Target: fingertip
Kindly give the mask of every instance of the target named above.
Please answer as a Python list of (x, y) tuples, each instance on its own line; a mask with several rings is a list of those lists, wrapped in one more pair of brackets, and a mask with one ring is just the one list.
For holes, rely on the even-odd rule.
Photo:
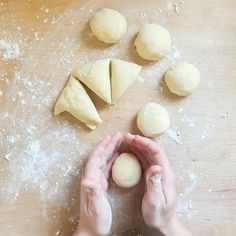
[(154, 142), (149, 138), (143, 136), (137, 135), (136, 134), (136, 139), (139, 143), (146, 144), (144, 145), (151, 143), (149, 142)]
[(114, 151), (113, 149), (114, 152), (118, 151), (118, 150), (120, 147), (123, 141), (123, 137), (121, 133), (122, 132), (116, 132), (112, 137), (111, 143), (114, 147)]
[(122, 133), (118, 131), (113, 135), (111, 137), (112, 141), (121, 141), (122, 139)]
[(134, 141), (136, 145), (142, 145), (142, 147), (144, 143), (145, 144), (147, 138), (143, 137), (139, 135), (135, 135), (134, 137)]
[(131, 139), (135, 136), (129, 133), (128, 132), (125, 136), (125, 138), (130, 139)]
[(118, 131), (114, 134), (117, 135), (115, 136), (122, 137), (122, 133), (119, 131)]
[(133, 144), (134, 140), (134, 138), (135, 136), (129, 133), (127, 133), (124, 138), (124, 141), (128, 144)]

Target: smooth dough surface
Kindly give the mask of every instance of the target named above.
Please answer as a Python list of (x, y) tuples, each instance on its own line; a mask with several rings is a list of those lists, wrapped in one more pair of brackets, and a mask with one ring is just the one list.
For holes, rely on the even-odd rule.
[(150, 137), (154, 137), (164, 132), (168, 129), (170, 125), (170, 121), (168, 113), (166, 109), (162, 106), (156, 103), (152, 102), (150, 102), (145, 105), (139, 112), (137, 118), (137, 125), (139, 129), (145, 136)]
[(171, 92), (181, 96), (186, 96), (190, 94), (198, 87), (200, 79), (200, 73), (198, 69), (196, 67), (189, 63), (185, 62), (179, 62), (168, 70), (165, 75), (165, 80), (167, 85)]
[(127, 31), (127, 23), (125, 17), (117, 11), (112, 9), (105, 8), (101, 8), (90, 20), (90, 26), (93, 33), (99, 40), (104, 42), (107, 43), (117, 43)]
[(93, 103), (85, 90), (78, 80), (72, 76), (71, 76), (67, 84), (63, 90), (55, 105), (54, 111), (54, 115), (56, 116), (65, 111), (69, 112), (72, 115), (79, 120), (86, 124), (89, 128), (94, 129), (102, 122)]
[(80, 66), (74, 71), (73, 75), (76, 77), (87, 86), (98, 96), (106, 102), (111, 104), (111, 93), (110, 78), (110, 74), (109, 70), (110, 66), (110, 59), (102, 59), (104, 60), (99, 60), (87, 63)]
[(123, 60), (115, 59), (111, 59), (111, 78), (112, 98), (112, 103), (113, 103), (117, 102), (131, 85), (134, 82), (141, 70), (141, 66), (137, 65), (138, 64), (128, 62)]
[(171, 38), (169, 32), (163, 27), (157, 24), (149, 24), (147, 25), (142, 27), (135, 40), (135, 44), (136, 50), (140, 57), (147, 60), (159, 60), (169, 52), (171, 48)]
[(140, 181), (142, 172), (141, 171), (141, 166), (137, 158), (131, 153), (122, 153), (115, 161), (112, 168), (112, 177), (115, 183), (119, 186), (123, 188), (129, 188), (134, 186)]
[(126, 91), (131, 85), (137, 77), (141, 70), (141, 66), (137, 65), (137, 64), (118, 59), (102, 59), (104, 60), (99, 60), (87, 63), (80, 66), (72, 74), (87, 86), (97, 95), (109, 104), (117, 102)]

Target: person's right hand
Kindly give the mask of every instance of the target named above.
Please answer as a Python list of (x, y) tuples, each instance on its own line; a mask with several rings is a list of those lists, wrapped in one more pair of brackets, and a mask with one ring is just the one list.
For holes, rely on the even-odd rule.
[(175, 213), (176, 195), (175, 176), (164, 151), (161, 147), (151, 140), (147, 138), (136, 135), (127, 134), (125, 137), (125, 142), (128, 144), (130, 151), (134, 153), (138, 158), (141, 163), (143, 169), (145, 173), (146, 185), (146, 190), (143, 198), (142, 205), (142, 211), (144, 220), (147, 225), (155, 228), (162, 232), (164, 235), (173, 236), (179, 235), (184, 236), (191, 235), (178, 221)]

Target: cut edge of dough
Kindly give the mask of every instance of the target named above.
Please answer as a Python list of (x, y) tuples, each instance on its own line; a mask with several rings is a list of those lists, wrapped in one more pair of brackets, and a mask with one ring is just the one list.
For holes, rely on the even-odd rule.
[[(107, 58), (105, 59), (101, 59), (93, 61), (80, 65), (77, 69), (72, 72), (73, 76), (79, 80), (90, 89), (100, 98), (107, 103), (110, 104), (112, 103), (111, 92), (110, 70), (110, 68), (111, 59)], [(102, 68), (100, 67), (102, 66), (104, 67), (103, 71), (109, 70), (108, 71), (108, 75), (109, 77), (108, 84), (105, 83), (107, 83), (106, 78), (105, 78), (101, 81), (100, 73), (99, 75), (94, 74), (93, 69)], [(105, 64), (98, 67), (95, 66), (95, 64), (100, 62), (108, 63), (108, 69), (107, 67), (106, 69), (107, 65)], [(102, 82), (104, 86), (106, 84), (108, 88), (102, 88), (102, 90), (100, 86)], [(90, 79), (93, 78), (92, 80)]]
[[(65, 111), (69, 113), (74, 117), (83, 123), (88, 127), (93, 130), (99, 125), (103, 122), (102, 121), (98, 113), (94, 104), (91, 99), (82, 85), (77, 79), (76, 77), (71, 74), (66, 85), (65, 85), (56, 102), (54, 109), (54, 115), (56, 116), (60, 114)], [(82, 120), (71, 112), (69, 110), (69, 104), (66, 104), (62, 97), (63, 93), (67, 87), (71, 80), (75, 80), (80, 84), (83, 91), (82, 91), (88, 100), (90, 107), (93, 111), (94, 115), (93, 120), (93, 122), (86, 122)], [(88, 121), (92, 121), (90, 117), (88, 120)]]
[[(138, 65), (138, 64), (123, 60), (116, 58), (111, 58), (110, 61), (110, 73), (111, 93), (111, 98), (112, 102), (110, 103), (114, 104), (122, 97), (134, 82), (137, 78), (140, 72), (141, 72), (142, 66)], [(117, 73), (116, 71), (119, 70), (122, 70), (122, 67), (129, 67), (130, 70), (129, 71), (127, 74), (132, 70), (134, 74), (133, 76), (132, 74), (126, 75), (130, 77), (129, 78), (125, 78), (125, 77), (121, 71)], [(121, 89), (122, 81), (121, 77), (122, 78), (131, 82), (129, 83), (123, 83), (124, 85)], [(116, 92), (116, 95), (114, 95), (115, 93), (114, 94), (115, 89), (114, 88), (115, 86), (119, 86), (120, 87), (119, 90), (121, 91)], [(115, 81), (114, 77), (119, 78), (117, 79), (121, 81), (118, 84), (117, 81)], [(126, 72), (128, 71), (126, 70), (125, 70)]]

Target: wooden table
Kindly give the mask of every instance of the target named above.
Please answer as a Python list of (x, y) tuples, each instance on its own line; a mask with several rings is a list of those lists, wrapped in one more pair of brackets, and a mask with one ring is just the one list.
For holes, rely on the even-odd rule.
[[(52, 235), (70, 235), (77, 222), (79, 199), (79, 182), (84, 163), (90, 151), (103, 135), (117, 131), (139, 133), (134, 120), (138, 111), (147, 101), (157, 101), (168, 109), (172, 123), (170, 132), (159, 137), (176, 172), (178, 183), (178, 203), (177, 212), (181, 220), (196, 235), (235, 235), (236, 229), (236, 123), (236, 2), (232, 0), (182, 1), (171, 2), (149, 0), (145, 1), (140, 0), (132, 1), (119, 0), (113, 1), (74, 1), (64, 0), (52, 1), (0, 0), (0, 153), (0, 221), (1, 235), (13, 236)], [(89, 91), (103, 120), (103, 125), (91, 132), (68, 114), (64, 114), (55, 119), (52, 114), (53, 106), (71, 71), (80, 64), (103, 57), (116, 57), (135, 62), (143, 66), (141, 76), (115, 106), (109, 107)], [(113, 225), (112, 232), (118, 235), (134, 235), (136, 231), (151, 236), (150, 231), (143, 226), (140, 211), (143, 183), (128, 191), (119, 190), (111, 183), (110, 193), (113, 212)], [(173, 47), (171, 53), (159, 63), (148, 63), (140, 59), (134, 52), (133, 40), (140, 27), (149, 22), (157, 22), (168, 29), (173, 39)], [(118, 10), (126, 16), (129, 28), (127, 33), (120, 43), (109, 47), (98, 41), (91, 33), (87, 22), (97, 9), (102, 7), (110, 7)], [(186, 98), (178, 98), (169, 92), (162, 80), (165, 70), (178, 60), (187, 60), (195, 64), (201, 71), (201, 82), (197, 92)]]

